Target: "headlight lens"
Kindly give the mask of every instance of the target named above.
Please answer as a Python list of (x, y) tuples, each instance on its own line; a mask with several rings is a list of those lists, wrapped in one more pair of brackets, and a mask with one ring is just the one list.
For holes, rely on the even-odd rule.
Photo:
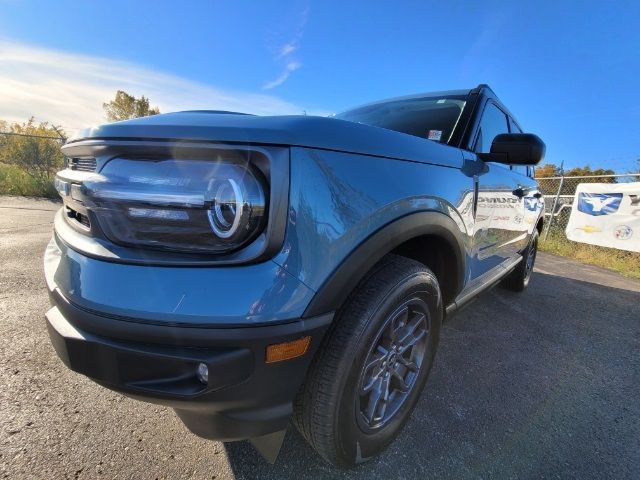
[(252, 241), (262, 230), (266, 221), (267, 207), (265, 181), (260, 172), (247, 163), (235, 163), (223, 160), (157, 160), (111, 159), (100, 173), (83, 182), (83, 202), (95, 215), (105, 235), (114, 242), (131, 246), (142, 246), (187, 252), (224, 253), (243, 247)]
[(213, 203), (213, 208), (208, 213), (211, 226), (215, 234), (221, 238), (229, 238), (238, 230), (242, 216), (242, 209), (237, 206), (245, 204), (244, 200), (242, 190), (236, 181), (232, 178), (223, 178), (215, 181), (212, 190), (214, 192)]

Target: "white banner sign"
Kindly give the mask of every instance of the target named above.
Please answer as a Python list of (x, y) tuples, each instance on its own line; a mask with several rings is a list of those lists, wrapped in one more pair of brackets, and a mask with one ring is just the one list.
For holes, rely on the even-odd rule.
[(566, 228), (566, 235), (569, 240), (632, 251), (640, 253), (640, 182), (615, 184), (607, 183), (583, 183), (578, 185), (572, 207), (571, 215)]

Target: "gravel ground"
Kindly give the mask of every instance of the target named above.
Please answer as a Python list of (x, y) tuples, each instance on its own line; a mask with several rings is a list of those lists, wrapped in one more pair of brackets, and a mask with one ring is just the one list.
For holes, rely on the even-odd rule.
[(530, 288), (521, 295), (494, 288), (446, 324), (432, 376), (413, 417), (397, 441), (378, 459), (348, 472), (333, 469), (322, 462), (293, 429), (289, 430), (278, 462), (273, 467), (262, 460), (247, 443), (225, 444), (201, 440), (188, 432), (169, 409), (134, 401), (104, 389), (62, 366), (49, 343), (42, 315), (49, 308), (40, 259), (51, 234), (51, 222), (57, 203), (6, 197), (0, 199), (0, 474), (6, 478), (216, 478), (422, 478), (640, 478), (640, 283), (597, 268), (541, 253)]

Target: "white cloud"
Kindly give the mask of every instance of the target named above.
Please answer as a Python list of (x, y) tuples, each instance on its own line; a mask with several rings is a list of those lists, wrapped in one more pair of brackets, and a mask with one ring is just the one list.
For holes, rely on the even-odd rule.
[(301, 63), (297, 61), (293, 60), (287, 63), (282, 73), (277, 77), (273, 80), (264, 84), (263, 89), (268, 90), (276, 87), (280, 85), (286, 81), (292, 72), (293, 72), (301, 67)]
[(297, 26), (293, 34), (293, 39), (280, 47), (275, 55), (275, 59), (285, 63), (284, 69), (275, 79), (265, 83), (262, 89), (267, 90), (275, 88), (285, 82), (293, 72), (301, 67), (302, 63), (292, 56), (298, 50), (300, 41), (302, 37), (309, 13), (308, 7), (302, 12)]
[[(300, 114), (305, 107), (295, 105), (272, 95), (228, 90), (190, 80), (123, 61), (54, 50), (0, 40), (0, 119), (11, 121), (23, 121), (34, 115), (38, 121), (46, 121), (61, 125), (69, 131), (105, 122), (102, 103), (113, 98), (118, 88), (136, 96), (145, 95), (163, 112), (194, 109), (227, 110), (266, 115), (275, 114)], [(284, 82), (289, 74), (301, 66), (290, 59), (287, 63), (283, 77), (278, 84)]]
[(296, 42), (291, 42), (282, 46), (276, 58), (281, 58), (286, 57), (291, 55), (297, 50), (298, 46)]

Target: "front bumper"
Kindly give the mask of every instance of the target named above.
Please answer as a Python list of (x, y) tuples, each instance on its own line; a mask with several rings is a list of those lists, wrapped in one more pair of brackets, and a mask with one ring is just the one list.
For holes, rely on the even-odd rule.
[[(170, 327), (128, 322), (103, 317), (74, 306), (56, 290), (50, 292), (53, 306), (46, 314), (47, 326), (52, 343), (59, 357), (70, 369), (87, 376), (104, 386), (137, 399), (172, 407), (192, 432), (205, 438), (228, 441), (257, 437), (286, 428), (292, 409), (292, 401), (304, 378), (310, 362), (332, 318), (328, 315), (271, 326), (223, 329)], [(294, 340), (308, 335), (312, 337), (311, 345), (305, 355), (291, 360), (269, 364), (264, 363), (266, 345)], [(205, 386), (196, 378), (196, 368), (201, 361), (209, 367), (209, 382)]]
[[(54, 237), (45, 254), (45, 271), (52, 307), (46, 314), (47, 326), (52, 343), (59, 357), (70, 369), (87, 376), (106, 387), (137, 399), (172, 407), (191, 431), (205, 438), (228, 441), (258, 437), (284, 429), (292, 412), (292, 402), (306, 374), (309, 365), (332, 319), (332, 314), (300, 319), (309, 292), (306, 287), (271, 263), (249, 267), (219, 268), (160, 268), (109, 263), (83, 256)], [(265, 359), (266, 346), (300, 339), (311, 336), (310, 346), (304, 355), (290, 360), (266, 364)], [(197, 380), (196, 370), (199, 363), (207, 364), (210, 379), (206, 385)], [(176, 304), (176, 293), (186, 299)], [(229, 291), (241, 292), (234, 296)]]

